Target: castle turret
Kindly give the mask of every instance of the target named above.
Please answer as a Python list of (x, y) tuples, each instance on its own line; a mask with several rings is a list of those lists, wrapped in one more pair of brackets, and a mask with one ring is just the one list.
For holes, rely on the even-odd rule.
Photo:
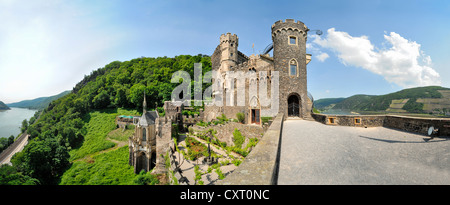
[(308, 118), (310, 115), (307, 104), (307, 78), (306, 63), (307, 59), (306, 55), (306, 42), (308, 29), (305, 24), (300, 21), (296, 21), (292, 19), (287, 19), (284, 21), (277, 21), (272, 26), (273, 53), (274, 65), (274, 70), (279, 72), (279, 80), (280, 84), (279, 88), (280, 112), (284, 112), (286, 116), (296, 116), (304, 118)]
[(228, 34), (222, 34), (220, 37), (220, 47), (221, 51), (220, 70), (223, 71), (229, 71), (231, 67), (233, 67), (237, 65), (238, 59), (238, 48), (237, 50), (238, 44), (238, 38), (236, 34), (226, 33)]

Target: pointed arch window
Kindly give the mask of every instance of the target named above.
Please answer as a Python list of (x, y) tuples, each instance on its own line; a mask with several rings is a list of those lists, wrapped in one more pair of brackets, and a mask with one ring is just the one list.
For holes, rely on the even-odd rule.
[(289, 75), (292, 76), (298, 76), (298, 64), (296, 60), (294, 59), (293, 58), (290, 62), (289, 69)]
[(142, 141), (146, 141), (146, 136), (147, 132), (146, 134), (147, 130), (145, 127), (143, 130), (142, 139)]

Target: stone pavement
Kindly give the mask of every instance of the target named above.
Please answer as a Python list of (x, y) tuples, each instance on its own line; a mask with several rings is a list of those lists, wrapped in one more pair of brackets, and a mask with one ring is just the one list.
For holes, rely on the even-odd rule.
[(340, 126), (329, 126), (314, 121), (296, 120), (286, 120), (283, 127), (278, 184), (374, 184), (450, 184), (450, 140), (446, 138), (437, 138), (431, 139), (427, 136), (381, 127), (364, 128)]

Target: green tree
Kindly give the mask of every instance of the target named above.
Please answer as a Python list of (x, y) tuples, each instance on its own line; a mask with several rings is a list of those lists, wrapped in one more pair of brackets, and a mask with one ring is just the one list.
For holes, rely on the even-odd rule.
[(130, 96), (129, 98), (131, 102), (134, 106), (138, 108), (142, 108), (142, 106), (144, 95), (144, 91), (146, 91), (146, 87), (144, 85), (140, 84), (134, 84), (130, 89)]
[(110, 104), (110, 97), (107, 91), (103, 90), (97, 95), (96, 95), (92, 101), (94, 108), (98, 109), (107, 108)]
[(25, 118), (22, 122), (21, 132), (23, 133), (24, 132), (28, 129), (28, 122)]
[(37, 140), (39, 139), (31, 140), (29, 143), (19, 155), (13, 157), (11, 161), (14, 167), (19, 168), (20, 171), (30, 176), (39, 180), (43, 184), (56, 184), (59, 177), (63, 174), (64, 170), (68, 167), (69, 163), (69, 153), (64, 141), (60, 137), (58, 138), (52, 137), (50, 132), (48, 131), (43, 134), (44, 136), (44, 140)]
[(9, 146), (14, 143), (14, 139), (15, 139), (14, 135), (12, 135), (8, 138), (8, 142), (7, 146)]
[(0, 165), (0, 185), (35, 185), (39, 184), (39, 180), (30, 177), (19, 172), (13, 167), (7, 164), (2, 164), (4, 165)]

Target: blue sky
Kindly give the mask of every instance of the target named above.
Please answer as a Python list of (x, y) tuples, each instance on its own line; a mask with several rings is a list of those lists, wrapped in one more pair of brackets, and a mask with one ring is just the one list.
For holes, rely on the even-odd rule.
[(444, 1), (293, 1), (116, 1), (112, 0), (78, 1), (41, 0), (29, 1), (0, 0), (0, 74), (0, 100), (8, 103), (57, 94), (65, 90), (69, 90), (87, 74), (115, 60), (124, 61), (143, 56), (149, 57), (204, 54), (211, 55), (218, 44), (220, 34), (230, 32), (239, 35), (239, 50), (250, 56), (253, 52), (251, 44), (255, 45), (255, 53), (259, 54), (271, 41), (271, 24), (282, 19), (294, 19), (302, 21), (311, 29), (323, 30), (323, 36), (308, 35), (308, 52), (314, 55), (308, 66), (308, 90), (316, 99), (332, 97), (346, 97), (356, 94), (384, 94), (415, 86), (432, 85), (450, 86), (450, 1)]

